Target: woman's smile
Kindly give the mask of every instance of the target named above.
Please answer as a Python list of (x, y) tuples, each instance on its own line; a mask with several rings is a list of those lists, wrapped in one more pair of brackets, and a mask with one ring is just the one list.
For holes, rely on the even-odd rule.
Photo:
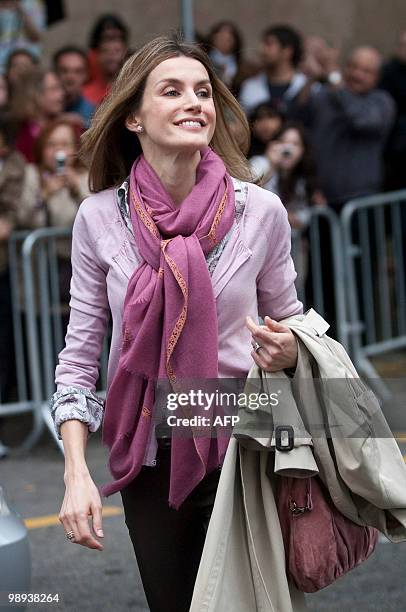
[(204, 127), (200, 122), (196, 121), (185, 121), (175, 125), (184, 129), (193, 130), (200, 130)]

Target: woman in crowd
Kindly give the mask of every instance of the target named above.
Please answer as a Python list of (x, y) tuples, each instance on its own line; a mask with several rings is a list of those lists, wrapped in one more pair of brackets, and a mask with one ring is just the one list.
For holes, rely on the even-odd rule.
[(299, 295), (303, 298), (308, 266), (308, 244), (305, 231), (310, 219), (310, 209), (312, 205), (326, 205), (326, 200), (318, 187), (315, 164), (312, 157), (309, 142), (301, 124), (293, 122), (286, 122), (268, 145), (264, 156), (255, 156), (250, 159), (251, 167), (257, 176), (262, 175), (262, 186), (266, 189), (275, 193), (281, 198), (288, 212), (288, 218), (292, 228), (293, 254), (298, 275), (296, 283)]
[[(80, 139), (80, 133), (78, 128), (63, 119), (57, 119), (45, 124), (35, 144), (33, 155), (33, 163), (26, 166), (21, 199), (17, 213), (19, 226), (24, 229), (33, 229), (41, 227), (72, 227), (76, 215), (80, 204), (88, 194), (88, 173), (86, 169), (77, 157)], [(69, 285), (71, 273), (70, 258), (70, 241), (61, 239), (58, 243), (61, 301), (65, 304), (69, 302)]]
[(210, 31), (207, 37), (207, 41), (204, 45), (216, 69), (217, 73), (233, 94), (237, 97), (242, 81), (251, 76), (255, 71), (255, 67), (243, 59), (243, 41), (241, 33), (235, 24), (231, 21), (222, 21), (215, 24)]
[(46, 71), (38, 69), (33, 69), (25, 75), (23, 79), (18, 80), (13, 89), (10, 104), (12, 114), (19, 127), (16, 140), (16, 147), (24, 156), (28, 162), (34, 162), (34, 144), (42, 129), (48, 121), (61, 117), (64, 106), (64, 92), (58, 76), (52, 71)]
[[(249, 182), (251, 176), (245, 158), (228, 127), (225, 114), (233, 114), (245, 133), (244, 154), (248, 149), (249, 127), (241, 107), (217, 75), (207, 55), (197, 46), (174, 38), (160, 37), (148, 43), (126, 61), (109, 96), (97, 110), (91, 128), (83, 135), (83, 153), (90, 162), (90, 183), (94, 192), (80, 207), (73, 229), (72, 254), (71, 313), (65, 347), (60, 354), (56, 374), (57, 391), (50, 404), (55, 426), (65, 448), (65, 495), (59, 516), (69, 541), (102, 551), (102, 506), (99, 492), (92, 479), (85, 458), (87, 436), (103, 422), (103, 442), (110, 448), (109, 467), (114, 480), (100, 489), (106, 497), (120, 490), (128, 528), (151, 612), (188, 612), (229, 434), (197, 435), (189, 429), (168, 439), (158, 436), (166, 407), (155, 401), (155, 384), (158, 378), (177, 388), (186, 379), (246, 378), (253, 361), (270, 371), (296, 367), (297, 345), (291, 330), (275, 321), (303, 311), (293, 286), (296, 275), (290, 255), (290, 231), (286, 211), (277, 196)], [(110, 312), (113, 326), (108, 375), (108, 390), (105, 404), (94, 394), (100, 352)], [(283, 558), (278, 569), (285, 592), (271, 595), (291, 607), (291, 596), (302, 602), (304, 598), (287, 580)], [(257, 323), (259, 315), (265, 318), (266, 329)], [(87, 516), (92, 515), (92, 532)]]

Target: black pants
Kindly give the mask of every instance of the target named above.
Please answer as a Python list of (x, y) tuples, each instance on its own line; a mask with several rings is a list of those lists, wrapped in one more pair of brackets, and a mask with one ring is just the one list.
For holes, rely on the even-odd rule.
[(189, 612), (195, 581), (204, 544), (205, 537), (213, 506), (221, 469), (216, 470), (204, 478), (177, 511), (168, 506), (170, 471), (170, 448), (158, 448), (157, 463), (155, 467), (143, 466), (138, 476), (125, 488), (121, 492), (125, 515), (125, 520), (134, 549), (149, 607), (151, 612)]

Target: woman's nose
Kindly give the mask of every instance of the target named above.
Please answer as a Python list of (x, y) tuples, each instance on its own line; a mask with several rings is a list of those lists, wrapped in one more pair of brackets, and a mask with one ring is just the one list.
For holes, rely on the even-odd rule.
[(185, 102), (185, 108), (189, 110), (196, 110), (200, 111), (201, 109), (201, 103), (199, 99), (195, 93), (194, 92), (189, 94), (188, 93), (187, 99)]

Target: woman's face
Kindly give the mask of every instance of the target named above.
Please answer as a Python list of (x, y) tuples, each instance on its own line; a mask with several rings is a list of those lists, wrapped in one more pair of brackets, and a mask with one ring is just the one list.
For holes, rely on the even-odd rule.
[(226, 55), (233, 53), (236, 43), (234, 33), (231, 27), (225, 24), (217, 33), (213, 35), (212, 40), (213, 46), (217, 48), (220, 52)]
[[(210, 81), (205, 66), (195, 59), (182, 56), (168, 59), (160, 63), (148, 76), (140, 109), (125, 123), (128, 129), (138, 134), (142, 149), (148, 160), (158, 158), (164, 153), (187, 153), (191, 155), (207, 146), (210, 142), (215, 131), (216, 114)], [(136, 132), (138, 124), (142, 126), (143, 133)]]
[(304, 145), (300, 134), (296, 128), (286, 130), (278, 140), (280, 156), (280, 167), (286, 170), (290, 170), (300, 163), (304, 154)]
[(43, 151), (43, 166), (50, 172), (55, 172), (56, 168), (56, 154), (61, 151), (65, 152), (66, 160), (66, 165), (71, 165), (75, 154), (77, 154), (75, 137), (72, 128), (67, 125), (60, 125), (53, 130), (46, 141)]

